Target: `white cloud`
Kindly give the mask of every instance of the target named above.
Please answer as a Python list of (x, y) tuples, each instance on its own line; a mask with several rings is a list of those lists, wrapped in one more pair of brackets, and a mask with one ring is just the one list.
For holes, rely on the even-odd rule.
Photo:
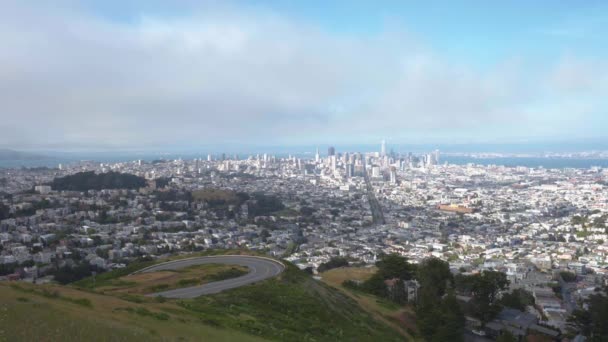
[[(48, 10), (12, 5), (0, 13), (0, 40), (3, 52), (0, 56), (0, 101), (3, 105), (0, 128), (4, 133), (0, 145), (45, 147), (80, 146), (191, 146), (214, 142), (294, 143), (324, 141), (351, 141), (389, 135), (396, 140), (415, 130), (425, 132), (435, 129), (493, 127), (515, 119), (528, 120), (526, 107), (535, 102), (534, 84), (540, 82), (538, 77), (527, 75), (519, 64), (507, 61), (483, 72), (455, 64), (397, 32), (361, 37), (325, 32), (309, 23), (294, 21), (276, 14), (242, 10), (198, 12), (194, 15), (169, 19), (144, 14), (136, 23), (115, 22), (75, 10)], [(592, 86), (565, 68), (555, 75), (556, 82)]]

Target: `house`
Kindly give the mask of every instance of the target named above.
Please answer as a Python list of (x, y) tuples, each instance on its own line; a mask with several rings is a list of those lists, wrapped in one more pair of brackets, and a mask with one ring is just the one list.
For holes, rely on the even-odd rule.
[(491, 337), (496, 338), (506, 331), (510, 332), (519, 341), (523, 341), (530, 327), (538, 323), (538, 318), (534, 315), (520, 311), (515, 309), (505, 308), (498, 315), (494, 320), (485, 325), (485, 330), (486, 334)]

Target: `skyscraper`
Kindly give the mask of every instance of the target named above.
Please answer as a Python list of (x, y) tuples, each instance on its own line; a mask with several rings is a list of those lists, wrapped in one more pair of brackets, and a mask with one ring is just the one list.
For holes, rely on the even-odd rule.
[(332, 146), (331, 145), (328, 149), (328, 156), (332, 156), (335, 155), (335, 148)]
[(380, 154), (381, 156), (385, 156), (386, 154), (386, 143), (384, 139), (381, 142), (381, 149)]
[(397, 179), (396, 173), (396, 169), (395, 167), (391, 167), (390, 170), (390, 183), (395, 184)]
[(315, 162), (317, 162), (318, 163), (320, 159), (320, 156), (318, 147), (317, 146), (315, 158)]
[(346, 174), (347, 178), (349, 178), (353, 177), (355, 172), (354, 165), (350, 163), (349, 163), (347, 164), (346, 165)]

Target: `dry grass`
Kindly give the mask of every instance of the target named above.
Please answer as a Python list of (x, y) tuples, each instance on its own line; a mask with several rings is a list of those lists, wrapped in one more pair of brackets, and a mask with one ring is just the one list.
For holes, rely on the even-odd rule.
[(364, 268), (362, 267), (343, 267), (341, 268), (333, 269), (328, 271), (321, 274), (323, 281), (335, 287), (341, 287), (343, 282), (346, 280), (359, 280), (363, 281), (368, 279), (376, 272), (377, 268), (375, 267)]
[(236, 269), (243, 272), (248, 272), (247, 267), (232, 265), (210, 264), (203, 264), (189, 267), (175, 271), (161, 271), (124, 276), (117, 279), (106, 286), (96, 288), (96, 291), (111, 294), (127, 293), (128, 294), (146, 294), (183, 287), (196, 286), (205, 284), (214, 281), (213, 277), (219, 273), (225, 271), (232, 269)]
[(364, 281), (371, 277), (377, 270), (375, 267), (344, 267), (330, 270), (321, 274), (322, 281), (342, 291), (355, 300), (363, 308), (371, 314), (374, 318), (387, 324), (392, 327), (408, 340), (415, 340), (407, 330), (408, 329), (415, 331), (415, 322), (413, 313), (410, 307), (400, 307), (377, 297), (348, 289), (343, 287), (342, 284), (345, 280), (357, 280)]

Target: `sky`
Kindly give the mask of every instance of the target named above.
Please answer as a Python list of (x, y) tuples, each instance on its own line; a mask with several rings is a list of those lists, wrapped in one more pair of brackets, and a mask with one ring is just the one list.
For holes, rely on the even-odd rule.
[(542, 144), (553, 141), (567, 142), (606, 141), (608, 121), (608, 1), (228, 1), (109, 1), (29, 1), (3, 0), (0, 9), (0, 148), (39, 150), (194, 149), (200, 146), (294, 146), (324, 144), (370, 144), (385, 139), (394, 144)]

